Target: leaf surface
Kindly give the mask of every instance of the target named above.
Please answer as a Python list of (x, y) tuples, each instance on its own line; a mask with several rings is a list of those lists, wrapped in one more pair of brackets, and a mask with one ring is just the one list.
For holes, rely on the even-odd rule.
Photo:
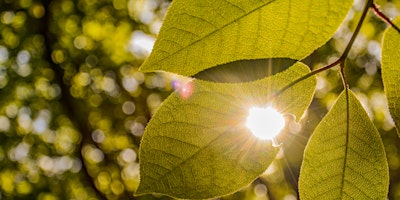
[[(400, 42), (400, 34), (393, 28), (388, 28), (384, 34), (382, 52), (382, 67), (381, 65), (382, 72), (382, 76), (384, 87), (385, 92), (388, 100), (389, 108), (392, 117), (396, 125), (399, 136), (400, 136), (400, 85), (399, 87), (400, 79), (400, 50), (399, 46)], [(400, 16), (394, 22), (400, 27)]]
[(210, 198), (226, 195), (246, 186), (267, 169), (278, 152), (278, 148), (272, 146), (270, 141), (256, 139), (245, 126), (248, 109), (253, 106), (258, 105), (274, 104), (280, 112), (286, 114), (290, 113), (300, 118), (309, 105), (313, 96), (316, 85), (316, 78), (312, 76), (282, 93), (273, 101), (267, 103), (267, 98), (272, 94), (310, 71), (309, 68), (303, 64), (297, 62), (294, 66), (282, 72), (270, 77), (251, 82), (241, 83), (216, 83), (199, 80), (187, 83), (193, 90), (190, 96), (182, 97), (179, 91), (174, 92), (163, 104), (155, 114), (147, 126), (142, 140), (139, 156), (141, 169), (141, 181), (136, 194), (159, 193), (178, 198)]
[(342, 93), (335, 104), (314, 131), (306, 148), (303, 163), (301, 169), (299, 183), (299, 189), (301, 200), (314, 199), (385, 199), (388, 191), (389, 179), (389, 170), (382, 141), (378, 132), (365, 111), (353, 93), (349, 91), (347, 99), (346, 92)]
[(330, 39), (350, 9), (353, 1), (349, 0), (217, 0), (176, 0), (171, 4), (150, 57), (144, 63), (140, 69), (145, 72), (161, 70), (187, 76), (191, 76), (206, 69), (233, 61), (266, 58), (287, 58), (299, 60), (307, 56)]

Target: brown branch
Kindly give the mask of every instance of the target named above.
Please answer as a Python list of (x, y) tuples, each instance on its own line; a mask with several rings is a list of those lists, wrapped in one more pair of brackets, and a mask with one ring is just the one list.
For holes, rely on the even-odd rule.
[(388, 24), (392, 27), (399, 33), (400, 33), (400, 28), (393, 23), (391, 19), (380, 11), (377, 4), (373, 3), (372, 5), (372, 9), (373, 9), (375, 14), (382, 20)]
[[(314, 75), (332, 68), (340, 64), (340, 65), (343, 71), (344, 65), (345, 67), (344, 63), (347, 58), (350, 51), (358, 35), (368, 12), (369, 8), (373, 7), (373, 0), (368, 0), (368, 1), (365, 6), (362, 14), (359, 20), (356, 28), (352, 35), (352, 36), (344, 51), (340, 57), (340, 58), (335, 61), (332, 63), (324, 67), (314, 70), (307, 74), (290, 83), (290, 84), (284, 87), (277, 92), (271, 98), (275, 98), (281, 94), (288, 89), (292, 87), (298, 83)], [(345, 82), (345, 86), (347, 83), (345, 79), (341, 79)]]

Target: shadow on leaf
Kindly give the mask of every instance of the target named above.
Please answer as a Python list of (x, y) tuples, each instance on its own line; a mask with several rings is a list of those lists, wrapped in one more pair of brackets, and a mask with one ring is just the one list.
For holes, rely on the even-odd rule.
[(283, 71), (293, 65), (296, 61), (296, 60), (285, 58), (273, 58), (269, 59), (245, 60), (236, 61), (210, 68), (196, 74), (194, 78), (208, 81), (226, 83), (233, 83), (248, 82), (260, 79), (266, 77), (271, 76)]

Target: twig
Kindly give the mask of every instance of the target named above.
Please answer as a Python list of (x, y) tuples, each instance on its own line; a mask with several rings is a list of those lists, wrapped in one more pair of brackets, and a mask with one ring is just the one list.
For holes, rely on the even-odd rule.
[(380, 11), (377, 4), (373, 3), (372, 6), (373, 9), (376, 15), (385, 22), (391, 26), (399, 33), (400, 33), (400, 28), (393, 23), (392, 20)]
[[(344, 65), (345, 67), (344, 63), (352, 47), (357, 36), (358, 35), (364, 21), (367, 13), (368, 13), (369, 8), (373, 7), (373, 0), (368, 0), (365, 6), (362, 14), (355, 30), (350, 40), (341, 56), (337, 60), (330, 64), (321, 68), (314, 70), (307, 74), (297, 79), (281, 89), (273, 95), (273, 99), (274, 98), (278, 96), (288, 89), (292, 87), (298, 83), (314, 75), (332, 68), (339, 64), (340, 64), (343, 72)], [(345, 79), (344, 80), (344, 75), (343, 73), (342, 80), (344, 81), (344, 85), (347, 85), (347, 83)]]

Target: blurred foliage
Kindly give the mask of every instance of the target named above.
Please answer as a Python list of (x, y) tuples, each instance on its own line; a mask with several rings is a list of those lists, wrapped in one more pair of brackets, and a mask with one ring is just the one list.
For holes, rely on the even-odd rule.
[[(21, 0), (1, 0), (0, 5), (0, 199), (38, 199), (42, 200), (73, 199), (163, 199), (167, 197), (153, 196), (133, 197), (139, 181), (138, 147), (145, 125), (155, 110), (171, 91), (169, 78), (160, 74), (143, 74), (137, 70), (150, 51), (170, 1), (164, 0)], [(350, 86), (360, 99), (381, 133), (386, 149), (391, 175), (389, 199), (400, 199), (400, 142), (389, 115), (380, 75), (380, 43), (383, 31), (387, 26), (370, 12), (348, 60), (346, 70)], [(315, 98), (308, 112), (292, 134), (280, 136), (284, 148), (268, 170), (252, 184), (240, 191), (221, 199), (297, 199), (297, 183), (304, 147), (312, 131), (332, 105), (342, 88), (338, 72), (334, 69), (318, 75), (318, 86)], [(337, 59), (345, 47), (357, 22), (364, 2), (357, 0), (347, 20), (331, 41), (303, 61), (313, 69), (321, 67)], [(379, 0), (382, 11), (391, 17), (399, 15), (400, 0)]]

